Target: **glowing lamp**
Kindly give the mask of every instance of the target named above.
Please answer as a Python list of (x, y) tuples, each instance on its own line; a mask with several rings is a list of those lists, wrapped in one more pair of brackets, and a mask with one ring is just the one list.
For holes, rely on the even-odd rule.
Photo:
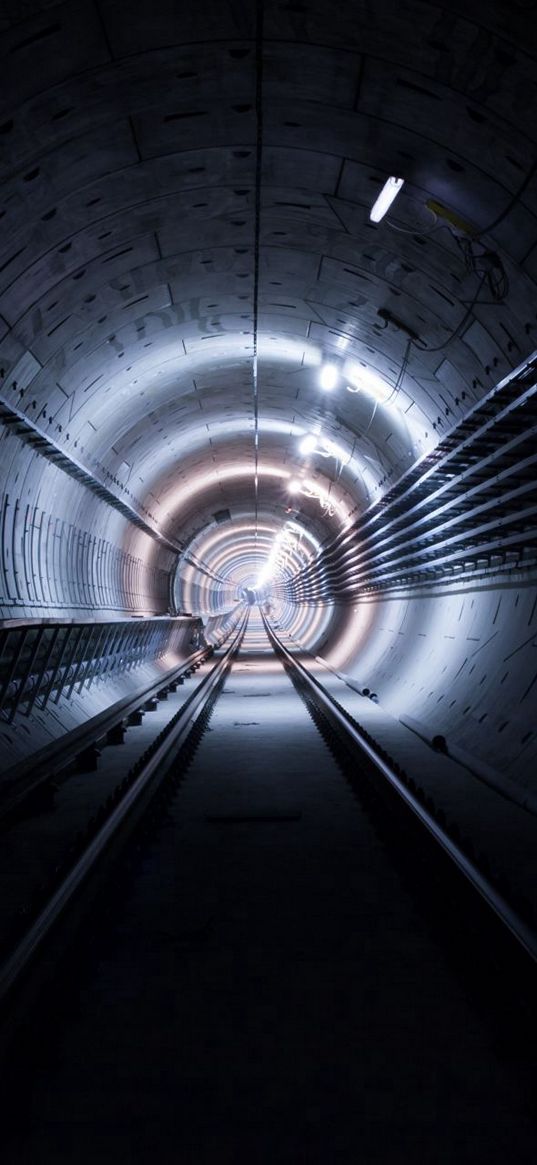
[(327, 363), (322, 366), (319, 379), (320, 387), (326, 391), (331, 391), (336, 387), (339, 375), (337, 365), (331, 363)]
[(299, 450), (302, 455), (308, 455), (315, 451), (317, 442), (315, 435), (311, 434), (307, 434), (300, 443)]
[(397, 195), (400, 191), (404, 183), (404, 179), (390, 176), (384, 185), (373, 206), (370, 212), (370, 220), (375, 223), (380, 222), (392, 204)]

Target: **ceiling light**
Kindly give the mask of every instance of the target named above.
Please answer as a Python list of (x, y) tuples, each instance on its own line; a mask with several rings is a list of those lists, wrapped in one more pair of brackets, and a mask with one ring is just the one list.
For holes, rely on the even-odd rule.
[(370, 212), (370, 220), (376, 223), (380, 222), (386, 213), (404, 184), (404, 179), (391, 176), (385, 183)]
[(340, 503), (331, 500), (327, 492), (322, 487), (312, 480), (304, 480), (292, 479), (288, 485), (289, 491), (293, 493), (299, 493), (306, 497), (316, 500), (319, 504), (324, 513), (331, 517), (336, 511), (340, 512)]
[[(347, 465), (350, 460), (350, 455), (341, 447), (322, 434), (316, 435), (310, 433), (305, 436), (300, 443), (299, 448), (299, 452), (304, 456), (315, 454), (325, 458), (333, 457), (343, 465)], [(353, 389), (349, 391), (359, 391)]]
[(301, 441), (299, 447), (299, 452), (305, 456), (314, 452), (317, 444), (317, 439), (314, 434), (309, 433)]
[(260, 589), (265, 586), (268, 582), (272, 580), (273, 574), (268, 564), (263, 568), (262, 568), (256, 580), (255, 585), (256, 590)]
[(323, 365), (321, 369), (319, 382), (322, 389), (326, 391), (331, 391), (336, 387), (339, 375), (337, 366), (331, 362)]

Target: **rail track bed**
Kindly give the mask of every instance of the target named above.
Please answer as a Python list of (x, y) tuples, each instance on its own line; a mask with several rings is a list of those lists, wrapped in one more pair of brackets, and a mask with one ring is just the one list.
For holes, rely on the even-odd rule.
[(47, 899), (73, 861), (85, 848), (127, 790), (137, 769), (172, 727), (172, 721), (198, 684), (211, 671), (211, 648), (199, 651), (128, 701), (127, 706), (99, 717), (78, 734), (70, 734), (66, 744), (58, 743), (46, 760), (13, 784), (0, 805), (0, 885), (0, 953), (4, 956)]
[(150, 758), (146, 784), (135, 798), (143, 767), (131, 783), (132, 806), (114, 829), (114, 806), (99, 827), (109, 833), (51, 922), (5, 986), (3, 1051), (8, 1107), (4, 1161), (10, 1163), (162, 1163), (309, 1162), (531, 1162), (535, 1145), (535, 1026), (531, 1009), (532, 939), (475, 882), (378, 769), (337, 724), (254, 611), (246, 631), (215, 655), (218, 676), (207, 662), (200, 671), (202, 693), (192, 691), (176, 743)]

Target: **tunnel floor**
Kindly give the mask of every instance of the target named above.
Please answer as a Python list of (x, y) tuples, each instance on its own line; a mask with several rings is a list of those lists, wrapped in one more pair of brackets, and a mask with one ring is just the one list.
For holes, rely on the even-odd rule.
[(147, 1161), (200, 1163), (265, 1162), (524, 1162), (534, 1160), (535, 1134), (527, 1069), (507, 1055), (464, 977), (458, 974), (403, 877), (368, 808), (356, 799), (252, 613), (243, 644), (179, 792), (152, 829), (98, 923), (79, 947), (75, 962), (59, 972), (54, 994), (22, 1042), (14, 1076), (24, 1078), (24, 1103), (12, 1125), (4, 1158), (9, 1164), (67, 1162), (139, 1165)]

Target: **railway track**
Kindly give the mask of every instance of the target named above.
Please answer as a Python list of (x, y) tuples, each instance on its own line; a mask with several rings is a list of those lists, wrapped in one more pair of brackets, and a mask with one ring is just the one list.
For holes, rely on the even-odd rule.
[[(371, 1118), (357, 1100), (370, 1077), (381, 1080), (386, 1056), (394, 1056), (400, 1074), (409, 1040), (418, 1041), (419, 1055), (402, 1087), (412, 1127), (419, 1125), (423, 1094), (442, 1111), (446, 1098), (434, 1027), (440, 1023), (450, 1065), (464, 1094), (469, 1074), (477, 1073), (484, 1095), (503, 1094), (505, 1111), (493, 1121), (495, 1138), (506, 1138), (515, 1119), (522, 1149), (534, 1133), (529, 1095), (533, 1050), (514, 1068), (508, 1033), (535, 1020), (528, 1010), (536, 949), (532, 930), (448, 835), (413, 790), (411, 777), (395, 769), (304, 666), (256, 616), (239, 624), (227, 649), (201, 669), (201, 678), (148, 750), (122, 779), (104, 815), (65, 857), (52, 893), (3, 962), (0, 981), (4, 1010), (4, 1054), (18, 1065), (13, 1079), (23, 1079), (36, 1038), (36, 1024), (20, 1017), (39, 1014), (39, 1078), (32, 1083), (34, 1123), (10, 1142), (12, 1154), (39, 1150), (40, 1161), (68, 1160), (82, 1123), (89, 1134), (89, 1154), (95, 1154), (113, 1119), (105, 1094), (118, 1075), (109, 1067), (115, 1056), (128, 1081), (117, 1102), (124, 1119), (131, 1095), (148, 1108), (155, 1144), (133, 1157), (130, 1131), (105, 1160), (147, 1160), (232, 1161), (237, 1128), (258, 1160), (294, 1160), (300, 1144), (306, 1143), (306, 1161), (331, 1160), (324, 1126), (319, 1145), (311, 1135), (311, 1099), (294, 1077), (288, 1054), (290, 1046), (317, 1105), (326, 1106), (326, 1058), (334, 1057), (354, 1082), (351, 1096), (334, 1108), (345, 1129), (342, 1161), (352, 1160), (360, 1134), (355, 1105), (374, 1143), (380, 1110)], [(50, 1072), (80, 1112), (75, 1122), (55, 1116), (64, 1138), (59, 1149), (42, 1110), (43, 1054), (50, 1098)], [(259, 1128), (245, 1130), (239, 1099), (229, 1095), (225, 1062), (238, 1062), (239, 1093), (253, 1105), (252, 1054), (259, 1091), (255, 1103), (269, 1106)], [(475, 1161), (475, 1138), (483, 1123), (477, 1111), (468, 1150), (447, 1140), (446, 1156), (433, 1139), (433, 1124), (425, 1130), (425, 1159)], [(74, 1023), (64, 1016), (64, 996), (81, 977), (85, 1014)], [(196, 1148), (183, 1145), (172, 1111), (176, 1091), (187, 1126)], [(140, 1051), (148, 1042), (165, 1083), (159, 1091)], [(499, 1062), (489, 1046), (491, 1013), (505, 1047)], [(296, 1095), (297, 1127), (293, 1126), (278, 1075)], [(461, 996), (467, 993), (486, 1011), (485, 1022)], [(504, 994), (516, 982), (518, 1017)], [(42, 1048), (63, 1044), (51, 1067)], [(362, 995), (373, 1009), (373, 1033), (364, 1017)], [(450, 1015), (451, 1031), (444, 1030), (438, 1004)], [(280, 1111), (280, 1131), (276, 1136), (270, 1113)], [(461, 1080), (452, 1064), (456, 1054), (461, 1058)], [(363, 1065), (359, 1039), (370, 1045)], [(210, 1126), (223, 1134), (217, 1149)], [(229, 1008), (241, 1018), (229, 1027)], [(96, 951), (106, 971), (94, 968)], [(394, 1033), (403, 1013), (403, 1034)]]
[[(228, 648), (213, 662), (213, 648), (198, 651), (181, 664), (106, 716), (77, 742), (72, 741), (12, 791), (0, 811), (0, 822), (4, 835), (4, 878), (2, 946), (4, 961), (0, 968), (0, 1001), (9, 993), (83, 881), (89, 876), (107, 847), (139, 810), (157, 781), (169, 752), (180, 749), (183, 742), (198, 729), (239, 647), (245, 621), (232, 632)], [(15, 894), (6, 893), (7, 866), (23, 858)], [(124, 748), (125, 733), (129, 729), (129, 749)], [(191, 679), (199, 669), (202, 673), (199, 683)], [(28, 862), (27, 847), (32, 846), (32, 860)], [(58, 804), (62, 790), (66, 804)], [(105, 745), (110, 746), (101, 761)], [(113, 746), (123, 744), (121, 751)]]
[[(485, 917), (491, 911), (499, 923), (498, 937), (507, 931), (529, 958), (528, 968), (537, 962), (537, 934), (534, 928), (530, 905), (524, 902), (522, 910), (518, 909), (502, 891), (502, 878), (499, 887), (482, 867), (488, 860), (479, 861), (473, 843), (455, 840), (459, 835), (459, 828), (450, 829), (430, 798), (419, 787), (411, 774), (404, 771), (380, 746), (362, 726), (324, 689), (322, 683), (282, 644), (264, 619), (265, 629), (275, 650), (295, 687), (307, 704), (321, 731), (340, 758), (347, 774), (355, 786), (367, 775), (375, 787), (402, 816), (407, 832), (411, 831), (451, 878), (454, 885), (460, 878), (460, 890), (474, 897), (473, 907)], [(488, 915), (489, 924), (494, 920)]]

